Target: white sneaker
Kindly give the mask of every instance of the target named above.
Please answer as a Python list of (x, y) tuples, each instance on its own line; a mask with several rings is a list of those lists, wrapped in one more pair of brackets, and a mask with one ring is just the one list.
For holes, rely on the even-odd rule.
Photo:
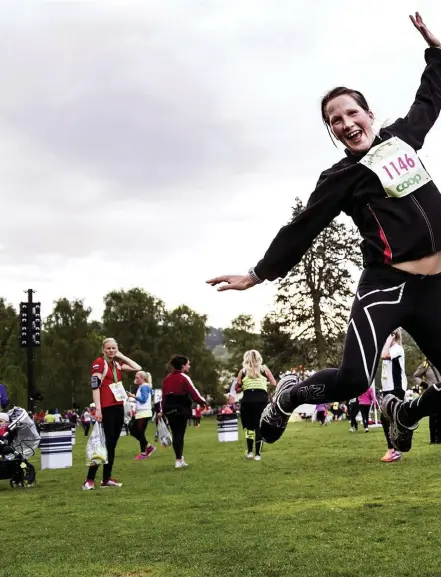
[(254, 458), (255, 461), (261, 461), (261, 456), (259, 455), (255, 455)]
[(183, 468), (188, 467), (188, 465), (182, 458), (181, 460), (177, 460), (175, 464), (175, 468)]
[(349, 431), (350, 433), (354, 432), (354, 431), (353, 427), (350, 427)]
[(253, 458), (253, 454), (251, 451), (250, 453), (246, 453), (245, 455), (245, 459), (248, 460), (252, 460)]

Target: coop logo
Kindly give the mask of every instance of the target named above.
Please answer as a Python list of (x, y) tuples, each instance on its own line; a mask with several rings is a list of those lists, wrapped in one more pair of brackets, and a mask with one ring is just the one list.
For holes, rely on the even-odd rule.
[(418, 174), (414, 176), (416, 177), (412, 177), (406, 181), (400, 184), (396, 187), (397, 192), (402, 192), (408, 188), (420, 182), (422, 178), (421, 175)]

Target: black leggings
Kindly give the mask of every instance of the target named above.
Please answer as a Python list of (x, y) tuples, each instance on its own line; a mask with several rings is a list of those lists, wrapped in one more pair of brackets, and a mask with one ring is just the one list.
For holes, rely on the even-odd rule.
[(150, 418), (144, 418), (136, 419), (136, 418), (131, 421), (130, 426), (130, 434), (139, 441), (141, 453), (145, 453), (147, 447), (149, 443), (146, 438), (145, 434)]
[[(321, 370), (302, 382), (293, 386), (290, 391), (291, 409), (303, 403), (319, 404), (336, 401), (342, 401), (359, 396), (368, 389), (374, 379), (383, 346), (388, 336), (399, 327), (404, 328), (413, 338), (426, 357), (441, 371), (441, 341), (439, 334), (441, 323), (441, 274), (427, 276), (410, 274), (386, 265), (366, 268), (362, 274), (352, 308), (345, 342), (342, 362), (339, 368)], [(411, 424), (426, 416), (436, 413), (441, 410), (441, 385), (431, 385), (419, 399), (406, 403), (405, 410), (406, 424)]]
[[(389, 435), (390, 420), (381, 413), (380, 419), (383, 429), (387, 444), (388, 449), (392, 450), (394, 448)], [(401, 388), (397, 389), (393, 389), (392, 391), (383, 391), (383, 396), (388, 394), (392, 394), (401, 400), (403, 400), (405, 396), (405, 391)]]
[(350, 420), (350, 424), (353, 429), (358, 430), (358, 423), (356, 419), (357, 416), (360, 409), (360, 407), (358, 401), (348, 405), (348, 415)]
[(362, 418), (363, 426), (366, 429), (368, 429), (369, 423), (370, 405), (362, 404), (361, 403), (359, 407)]
[[(108, 456), (108, 463), (103, 466), (103, 483), (110, 479), (114, 462), (116, 445), (120, 436), (124, 420), (124, 408), (122, 404), (113, 406), (102, 408), (102, 424), (106, 439), (106, 445)], [(99, 466), (91, 466), (88, 471), (87, 478), (89, 480), (94, 480)]]
[(167, 415), (168, 420), (172, 434), (172, 443), (176, 458), (178, 460), (182, 458), (183, 449), (184, 445), (184, 438), (187, 426), (188, 420), (188, 415)]
[(268, 403), (267, 399), (263, 402), (244, 402), (242, 399), (240, 413), (242, 426), (245, 430), (245, 435), (248, 453), (252, 453), (254, 442), (255, 444), (255, 454), (260, 456), (263, 444), (263, 440), (259, 425), (262, 413)]

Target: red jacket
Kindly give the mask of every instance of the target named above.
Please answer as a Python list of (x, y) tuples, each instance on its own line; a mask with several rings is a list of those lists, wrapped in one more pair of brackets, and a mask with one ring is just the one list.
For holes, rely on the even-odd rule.
[(167, 415), (172, 415), (176, 414), (185, 415), (191, 415), (191, 406), (193, 401), (199, 404), (206, 404), (205, 400), (193, 384), (189, 376), (181, 371), (174, 370), (163, 379), (162, 392), (162, 411)]

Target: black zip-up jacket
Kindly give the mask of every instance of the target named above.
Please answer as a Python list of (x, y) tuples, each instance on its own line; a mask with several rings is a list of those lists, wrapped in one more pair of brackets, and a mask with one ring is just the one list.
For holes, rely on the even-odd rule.
[[(272, 242), (263, 258), (254, 268), (258, 278), (272, 280), (284, 276), (299, 262), (314, 240), (342, 210), (352, 218), (363, 239), (361, 246), (365, 267), (375, 264), (391, 264), (419, 259), (441, 250), (441, 194), (431, 179), (411, 193), (399, 198), (387, 195), (379, 176), (368, 167), (359, 162), (364, 158), (369, 159), (369, 150), (363, 156), (355, 156), (346, 150), (346, 157), (321, 174), (315, 190), (310, 197), (305, 210), (290, 223), (282, 228)], [(396, 136), (415, 151), (421, 149), (427, 134), (437, 119), (441, 109), (441, 48), (430, 47), (425, 50), (426, 65), (415, 100), (406, 116), (381, 129), (374, 141), (372, 148)], [(399, 166), (396, 161), (396, 173), (410, 170), (412, 160), (406, 168), (407, 156), (402, 155)], [(385, 175), (396, 176), (391, 162), (382, 167)]]

